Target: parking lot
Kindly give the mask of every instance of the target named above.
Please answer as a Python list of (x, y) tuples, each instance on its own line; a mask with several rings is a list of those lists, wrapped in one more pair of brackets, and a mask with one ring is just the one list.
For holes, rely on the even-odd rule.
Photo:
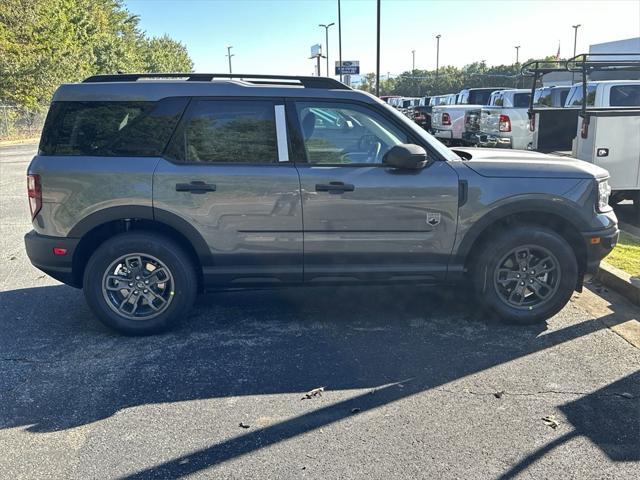
[[(563, 311), (543, 326), (516, 327), (501, 324), (479, 310), (461, 289), (386, 288), (382, 287), (293, 289), (219, 293), (204, 296), (178, 329), (160, 336), (127, 339), (106, 329), (91, 315), (80, 291), (60, 284), (30, 266), (21, 239), (30, 227), (24, 175), (35, 145), (0, 146), (0, 216), (2, 220), (0, 278), (0, 474), (5, 478), (172, 478), (187, 476), (214, 478), (636, 478), (640, 459), (640, 349), (637, 335), (638, 309), (603, 287), (593, 286), (576, 296)], [(325, 392), (306, 395), (321, 386)]]

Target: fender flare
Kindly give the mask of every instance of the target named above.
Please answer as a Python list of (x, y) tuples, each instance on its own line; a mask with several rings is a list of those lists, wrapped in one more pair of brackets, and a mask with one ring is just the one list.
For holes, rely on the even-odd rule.
[(153, 221), (166, 226), (176, 231), (188, 240), (195, 251), (202, 266), (212, 266), (211, 252), (208, 245), (198, 230), (187, 221), (175, 213), (149, 206), (116, 206), (103, 209), (93, 213), (84, 218), (71, 229), (67, 236), (73, 238), (82, 238), (89, 232), (99, 226), (115, 221), (129, 219), (139, 219)]
[(587, 231), (591, 230), (588, 222), (576, 214), (576, 210), (565, 204), (544, 199), (538, 199), (524, 198), (516, 200), (512, 199), (507, 203), (494, 208), (489, 211), (473, 224), (471, 228), (466, 232), (459, 243), (455, 253), (456, 258), (462, 263), (464, 263), (472, 251), (472, 248), (477, 239), (494, 223), (513, 215), (536, 212), (535, 213), (550, 214), (562, 218), (569, 225), (578, 232)]

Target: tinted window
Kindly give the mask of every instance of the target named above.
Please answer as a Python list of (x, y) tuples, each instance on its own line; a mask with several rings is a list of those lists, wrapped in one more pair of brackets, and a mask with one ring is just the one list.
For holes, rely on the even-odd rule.
[[(581, 106), (583, 103), (583, 92), (582, 85), (580, 85), (572, 88), (572, 89), (565, 105), (566, 107), (577, 106)], [(592, 106), (594, 105), (596, 89), (598, 87), (595, 85), (587, 85), (587, 105)]]
[(45, 155), (127, 156), (157, 156), (161, 155), (187, 102), (186, 98), (170, 98), (155, 102), (56, 102), (52, 104), (45, 125), (40, 146), (41, 153)]
[(518, 93), (514, 94), (513, 106), (516, 108), (527, 108), (529, 105), (530, 97), (531, 93)]
[(491, 97), (492, 91), (470, 91), (468, 103), (475, 105), (488, 105)]
[[(296, 103), (297, 111), (307, 156), (308, 162), (312, 164), (338, 165), (343, 164), (378, 164), (382, 162), (382, 157), (392, 146), (403, 143), (407, 143), (407, 136), (376, 112), (362, 106), (350, 104), (328, 103), (305, 103)], [(335, 118), (340, 120), (335, 122), (326, 121), (325, 118)]]
[(551, 90), (546, 88), (542, 89), (536, 90), (534, 97), (534, 106), (540, 106), (551, 107), (552, 105)]
[(277, 161), (277, 147), (274, 104), (270, 101), (235, 101), (201, 100), (193, 104), (176, 134), (169, 151), (171, 157), (189, 162), (273, 163)]
[(640, 106), (640, 85), (617, 85), (611, 87), (610, 94), (610, 106), (616, 106), (629, 107)]

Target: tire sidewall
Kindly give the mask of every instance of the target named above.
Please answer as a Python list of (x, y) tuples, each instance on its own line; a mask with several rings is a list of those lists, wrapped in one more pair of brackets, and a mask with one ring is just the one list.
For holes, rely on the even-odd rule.
[[(197, 280), (192, 262), (179, 245), (162, 235), (147, 233), (125, 233), (112, 238), (101, 245), (91, 257), (85, 269), (83, 281), (84, 292), (88, 304), (101, 321), (110, 327), (128, 335), (145, 335), (165, 331), (186, 314), (193, 303), (197, 287)], [(174, 281), (172, 301), (167, 309), (157, 316), (147, 320), (132, 320), (119, 315), (111, 309), (103, 295), (102, 288), (103, 275), (113, 261), (122, 256), (131, 253), (139, 253), (152, 255), (162, 261), (170, 271)]]
[[(504, 231), (487, 244), (483, 249), (475, 269), (474, 281), (477, 292), (484, 304), (506, 321), (523, 324), (536, 323), (548, 319), (560, 311), (570, 299), (577, 284), (578, 278), (578, 267), (575, 253), (569, 244), (558, 234), (548, 229), (540, 227), (516, 227), (508, 231)], [(550, 251), (557, 259), (560, 271), (560, 278), (558, 288), (550, 300), (539, 306), (533, 306), (528, 311), (511, 307), (502, 300), (494, 285), (494, 275), (499, 263), (510, 250), (522, 245), (537, 245)]]

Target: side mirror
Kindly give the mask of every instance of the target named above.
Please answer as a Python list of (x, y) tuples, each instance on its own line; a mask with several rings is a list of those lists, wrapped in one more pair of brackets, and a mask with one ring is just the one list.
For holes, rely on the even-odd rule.
[(417, 170), (425, 167), (427, 163), (427, 153), (423, 147), (413, 144), (400, 144), (391, 148), (384, 156), (382, 161), (383, 165), (392, 168)]

